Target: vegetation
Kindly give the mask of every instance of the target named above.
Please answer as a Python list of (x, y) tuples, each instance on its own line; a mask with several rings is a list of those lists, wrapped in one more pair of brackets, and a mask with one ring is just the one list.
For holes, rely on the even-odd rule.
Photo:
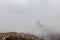
[[(13, 32), (10, 32), (6, 33), (1, 33), (0, 38), (1, 36), (1, 40), (41, 40), (43, 40), (38, 37), (30, 34), (20, 33)], [(2, 39), (2, 38), (3, 38), (4, 39)]]

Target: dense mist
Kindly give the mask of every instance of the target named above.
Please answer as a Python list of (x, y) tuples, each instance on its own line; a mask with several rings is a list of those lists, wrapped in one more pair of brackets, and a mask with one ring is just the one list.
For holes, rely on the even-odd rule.
[[(60, 26), (59, 28), (60, 24), (60, 13), (59, 15), (60, 11), (59, 12), (60, 8), (60, 0), (0, 0), (0, 32), (11, 32), (9, 31), (19, 32), (32, 33), (30, 34), (41, 35), (39, 34), (43, 35), (41, 34), (46, 35), (47, 35), (51, 33), (59, 33), (60, 31)], [(38, 21), (40, 21), (40, 25), (43, 25), (43, 27), (40, 27), (37, 22)]]

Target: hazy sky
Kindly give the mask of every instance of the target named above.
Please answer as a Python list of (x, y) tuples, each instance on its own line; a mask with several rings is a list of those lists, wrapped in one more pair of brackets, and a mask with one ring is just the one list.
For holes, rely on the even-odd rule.
[(60, 29), (59, 25), (60, 27), (60, 10), (59, 12), (60, 8), (60, 0), (0, 0), (0, 30), (1, 32), (8, 31), (12, 31), (25, 32), (32, 33), (39, 34), (41, 29), (38, 27), (37, 23), (38, 19), (40, 21), (42, 25), (45, 25), (44, 28), (47, 32), (49, 30), (47, 29), (54, 31), (58, 31), (58, 33)]

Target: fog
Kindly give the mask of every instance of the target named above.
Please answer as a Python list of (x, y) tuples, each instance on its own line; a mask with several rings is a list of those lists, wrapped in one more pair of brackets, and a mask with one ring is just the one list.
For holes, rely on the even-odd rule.
[[(60, 1), (59, 3), (60, 0), (0, 0), (0, 32), (12, 32), (10, 31), (18, 32), (22, 32), (29, 33), (37, 35), (39, 35), (43, 33), (44, 34), (48, 34), (53, 32), (53, 33), (57, 32), (58, 34), (60, 31), (60, 26), (59, 28), (60, 24), (60, 10), (59, 12), (60, 8)], [(40, 27), (37, 23), (37, 21), (40, 21), (40, 25), (43, 25), (43, 27)]]

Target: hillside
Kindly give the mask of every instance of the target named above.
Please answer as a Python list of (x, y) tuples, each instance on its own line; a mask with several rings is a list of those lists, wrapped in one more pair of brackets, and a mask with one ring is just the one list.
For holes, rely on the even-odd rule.
[(0, 40), (42, 40), (40, 39), (39, 38), (39, 37), (29, 34), (24, 33), (12, 32), (3, 32), (5, 33), (0, 33)]

